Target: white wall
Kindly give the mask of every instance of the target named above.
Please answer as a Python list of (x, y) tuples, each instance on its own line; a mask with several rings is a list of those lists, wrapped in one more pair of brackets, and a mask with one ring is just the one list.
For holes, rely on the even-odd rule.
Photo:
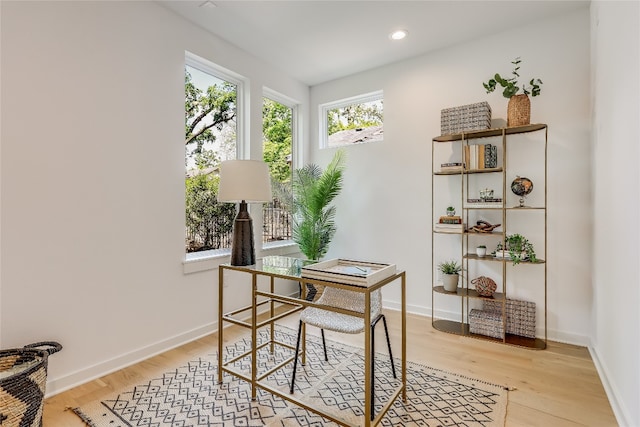
[(260, 158), (262, 129), (261, 106), (263, 85), (301, 102), (303, 123), (307, 123), (308, 87), (192, 25), (153, 2), (1, 2), (1, 93), (1, 262), (0, 348), (11, 348), (42, 340), (58, 340), (65, 348), (50, 359), (49, 395), (216, 329), (217, 269), (184, 274), (184, 59), (185, 49), (247, 77), (251, 102), (250, 140), (252, 156)]
[[(640, 5), (636, 2), (599, 2), (592, 2), (592, 22), (593, 170), (594, 228), (593, 307), (592, 352), (620, 424), (624, 426), (640, 426), (640, 317), (638, 309), (640, 301), (640, 250), (640, 175), (638, 171), (640, 132)], [(623, 214), (622, 220), (612, 219), (612, 213), (617, 211)]]
[[(550, 339), (587, 345), (591, 334), (589, 323), (593, 295), (590, 283), (591, 247), (590, 189), (588, 184), (591, 180), (590, 154), (589, 75), (589, 12), (586, 8), (577, 12), (536, 23), (398, 63), (313, 87), (311, 91), (311, 117), (316, 126), (312, 130), (312, 158), (323, 165), (335, 150), (318, 150), (317, 145), (317, 106), (322, 103), (380, 89), (384, 91), (385, 121), (384, 142), (347, 147), (348, 159), (345, 187), (337, 208), (338, 233), (327, 257), (348, 256), (395, 263), (407, 271), (409, 310), (430, 315), (431, 309), (431, 138), (440, 134), (440, 109), (482, 101), (490, 102), (494, 119), (506, 119), (507, 100), (500, 93), (486, 94), (481, 84), (497, 72), (508, 74), (511, 70), (510, 61), (519, 55), (522, 59), (521, 74), (524, 79), (540, 78), (544, 81), (541, 96), (532, 98), (532, 122), (549, 124), (548, 167), (548, 314)], [(398, 301), (398, 294), (385, 293), (386, 304), (393, 307)]]

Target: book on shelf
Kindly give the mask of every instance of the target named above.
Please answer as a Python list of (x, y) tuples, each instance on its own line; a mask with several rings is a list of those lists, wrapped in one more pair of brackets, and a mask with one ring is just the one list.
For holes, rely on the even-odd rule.
[(464, 164), (466, 170), (479, 170), (493, 168), (497, 168), (497, 146), (490, 144), (473, 144), (473, 145), (464, 145)]
[(502, 203), (503, 199), (501, 198), (483, 198), (485, 199), (479, 198), (467, 198), (467, 203)]
[(461, 162), (460, 164), (449, 166), (445, 166), (441, 165), (440, 170), (440, 172), (460, 172), (463, 170), (463, 166)]
[(462, 166), (462, 163), (460, 162), (449, 162), (445, 163), (443, 163), (442, 162), (441, 167), (458, 167)]
[(461, 224), (452, 224), (440, 223), (436, 223), (433, 228), (437, 231), (450, 232), (462, 232), (464, 229), (464, 224), (460, 223)]
[(502, 208), (503, 205), (502, 202), (475, 202), (473, 203), (468, 203), (463, 207), (466, 208)]
[(459, 216), (441, 216), (439, 219), (438, 223), (441, 224), (461, 224), (463, 219)]

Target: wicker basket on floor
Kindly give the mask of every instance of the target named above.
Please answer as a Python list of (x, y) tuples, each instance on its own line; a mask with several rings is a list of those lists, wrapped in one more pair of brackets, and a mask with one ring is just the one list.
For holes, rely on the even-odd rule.
[(62, 346), (56, 342), (41, 342), (28, 345), (21, 349), (0, 350), (0, 426), (5, 427), (42, 427), (42, 416), (47, 374), (47, 365), (48, 356), (61, 350)]

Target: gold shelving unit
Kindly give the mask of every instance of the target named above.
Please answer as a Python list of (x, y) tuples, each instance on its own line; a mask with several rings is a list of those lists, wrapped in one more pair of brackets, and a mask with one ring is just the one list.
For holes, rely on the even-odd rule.
[[(509, 223), (515, 216), (533, 212), (544, 217), (536, 226), (543, 229), (543, 256), (547, 257), (547, 143), (548, 133), (546, 124), (531, 124), (523, 126), (473, 131), (458, 134), (439, 136), (432, 138), (432, 282), (432, 326), (439, 331), (534, 349), (545, 349), (547, 345), (547, 262), (543, 259), (539, 259), (535, 262), (521, 261), (521, 265), (512, 265), (511, 259), (490, 256), (480, 257), (471, 251), (470, 241), (479, 237), (504, 244), (507, 235), (513, 233), (509, 231)], [(517, 289), (518, 284), (512, 280), (516, 275), (513, 269), (526, 268), (543, 269), (541, 283), (537, 284), (543, 295), (543, 301), (536, 300), (537, 313), (536, 318), (536, 338), (530, 338), (506, 333), (500, 338), (470, 333), (469, 315), (472, 306), (480, 304), (485, 300), (497, 301), (502, 308), (503, 331), (507, 331), (506, 304), (512, 288)], [(507, 173), (512, 174), (516, 172), (509, 169), (507, 154), (517, 154), (518, 147), (509, 141), (512, 136), (531, 133), (535, 144), (544, 144), (544, 163), (535, 166), (544, 169), (543, 204), (523, 207), (507, 205), (507, 191), (511, 192)], [(459, 185), (461, 215), (464, 223), (468, 225), (471, 218), (477, 218), (480, 212), (489, 212), (502, 218), (501, 230), (485, 233), (478, 233), (465, 230), (459, 233), (450, 233), (436, 231), (434, 225), (440, 215), (437, 209), (436, 197), (443, 197), (441, 188), (453, 189)], [(436, 154), (436, 147), (440, 144), (452, 144), (451, 152), (463, 154), (465, 145), (473, 145), (483, 138), (493, 138), (501, 151), (497, 167), (486, 169), (469, 169), (462, 168), (458, 171), (439, 171), (440, 160)], [(464, 268), (457, 292), (447, 292), (439, 282), (436, 265), (440, 262), (438, 248), (438, 239), (452, 239), (453, 244), (460, 244), (460, 262)], [(482, 174), (489, 174), (500, 177), (502, 188), (502, 203), (493, 206), (470, 207), (466, 200), (470, 195), (471, 183)], [(501, 277), (496, 278), (502, 282), (492, 297), (480, 296), (472, 284), (468, 272), (472, 263), (501, 263)], [(459, 299), (458, 312), (443, 312), (436, 301), (452, 300)], [(449, 303), (448, 308), (457, 305)], [(455, 151), (454, 144), (459, 145)], [(535, 250), (539, 252), (539, 244)]]

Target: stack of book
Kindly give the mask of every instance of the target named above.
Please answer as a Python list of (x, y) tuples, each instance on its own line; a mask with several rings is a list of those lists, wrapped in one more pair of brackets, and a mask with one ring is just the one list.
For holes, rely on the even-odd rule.
[(501, 208), (503, 203), (503, 198), (468, 198), (466, 202), (467, 202), (466, 207), (473, 208), (485, 207), (492, 208)]
[(462, 233), (464, 230), (464, 225), (460, 216), (440, 216), (438, 223), (434, 224), (434, 229), (436, 232), (453, 233)]
[(466, 170), (475, 170), (493, 168), (497, 168), (497, 146), (490, 144), (477, 144), (473, 145), (464, 145), (464, 162)]
[(440, 169), (441, 172), (461, 172), (463, 169), (463, 163), (459, 162), (451, 162), (447, 163), (442, 163)]

